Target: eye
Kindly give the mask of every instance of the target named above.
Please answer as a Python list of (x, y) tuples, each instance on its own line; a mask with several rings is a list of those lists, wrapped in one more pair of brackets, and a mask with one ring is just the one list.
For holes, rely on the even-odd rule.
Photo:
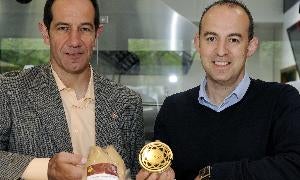
[(234, 43), (239, 43), (241, 41), (237, 38), (229, 38), (229, 42)]
[(92, 28), (88, 27), (81, 27), (80, 30), (82, 32), (92, 32), (94, 30)]
[(71, 29), (67, 26), (58, 26), (57, 29), (59, 31), (65, 31), (66, 32), (70, 30)]
[(216, 37), (210, 36), (212, 37), (208, 37), (207, 36), (206, 41), (211, 42), (216, 41)]

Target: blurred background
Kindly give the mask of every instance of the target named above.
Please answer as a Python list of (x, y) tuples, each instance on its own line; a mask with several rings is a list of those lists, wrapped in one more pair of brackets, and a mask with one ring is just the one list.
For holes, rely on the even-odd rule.
[[(208, 0), (98, 0), (100, 5), (101, 22), (104, 26), (104, 33), (97, 40), (97, 45), (94, 51), (92, 62), (94, 70), (115, 81), (125, 85), (141, 94), (143, 101), (143, 109), (147, 140), (152, 138), (154, 121), (159, 110), (166, 96), (189, 89), (198, 85), (204, 77), (204, 73), (199, 57), (193, 46), (193, 38), (198, 29), (199, 20), (204, 8), (215, 1)], [(255, 34), (260, 38), (260, 46), (255, 55), (247, 61), (247, 70), (251, 77), (269, 81), (284, 82), (299, 81), (300, 49), (300, 0), (253, 0), (249, 1), (243, 0), (253, 14), (255, 25)], [(43, 8), (45, 0), (0, 0), (0, 73), (11, 71), (49, 62), (49, 47), (43, 44), (38, 28), (38, 22), (42, 20)]]

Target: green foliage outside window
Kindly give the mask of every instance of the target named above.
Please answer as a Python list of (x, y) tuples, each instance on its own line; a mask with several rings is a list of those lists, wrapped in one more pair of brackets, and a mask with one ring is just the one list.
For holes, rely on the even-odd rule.
[(47, 63), (49, 60), (49, 51), (48, 46), (47, 46), (43, 43), (42, 39), (24, 38), (6, 38), (1, 40), (0, 55), (0, 73), (1, 73), (13, 70), (18, 70), (22, 69), (26, 65), (35, 65)]

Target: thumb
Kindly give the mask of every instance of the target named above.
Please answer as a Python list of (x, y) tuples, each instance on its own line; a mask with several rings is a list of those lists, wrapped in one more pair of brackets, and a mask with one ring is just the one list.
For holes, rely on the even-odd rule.
[(75, 154), (70, 153), (66, 154), (66, 158), (69, 164), (76, 165), (83, 165), (87, 162), (86, 158), (79, 154)]

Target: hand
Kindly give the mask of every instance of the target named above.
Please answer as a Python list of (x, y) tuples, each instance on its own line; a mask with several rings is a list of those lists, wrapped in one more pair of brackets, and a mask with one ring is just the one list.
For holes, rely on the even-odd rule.
[(143, 169), (141, 169), (138, 173), (136, 177), (136, 180), (174, 180), (175, 178), (175, 173), (172, 168), (168, 168), (167, 170), (161, 173), (151, 173)]
[(49, 162), (48, 165), (48, 170), (47, 174), (49, 180), (81, 180), (84, 174), (84, 170), (81, 166), (85, 164), (86, 163), (86, 159), (81, 156), (81, 155), (64, 152), (60, 152), (52, 157)]
[(193, 180), (201, 180), (199, 175)]

